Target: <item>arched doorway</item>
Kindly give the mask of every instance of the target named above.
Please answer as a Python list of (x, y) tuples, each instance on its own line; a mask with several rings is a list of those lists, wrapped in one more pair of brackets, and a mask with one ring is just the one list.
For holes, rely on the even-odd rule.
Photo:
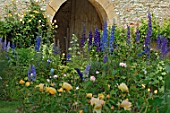
[(87, 0), (66, 0), (68, 1), (64, 2), (56, 13), (53, 19), (54, 22), (56, 19), (56, 24), (58, 25), (56, 37), (56, 41), (58, 42), (59, 40), (60, 47), (63, 52), (66, 52), (68, 47), (69, 47), (69, 44), (72, 34), (74, 34), (78, 37), (79, 41), (81, 40), (83, 31), (83, 27), (85, 27), (86, 31), (86, 36), (88, 36), (89, 31), (93, 31), (94, 33), (95, 28), (97, 28), (101, 29), (104, 20), (100, 18), (101, 16), (102, 15), (98, 13), (93, 5)]

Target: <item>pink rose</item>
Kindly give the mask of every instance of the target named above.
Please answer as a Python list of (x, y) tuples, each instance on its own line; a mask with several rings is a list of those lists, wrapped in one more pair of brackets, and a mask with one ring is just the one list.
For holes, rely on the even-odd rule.
[(96, 79), (93, 75), (92, 77), (91, 75), (90, 80), (94, 82)]

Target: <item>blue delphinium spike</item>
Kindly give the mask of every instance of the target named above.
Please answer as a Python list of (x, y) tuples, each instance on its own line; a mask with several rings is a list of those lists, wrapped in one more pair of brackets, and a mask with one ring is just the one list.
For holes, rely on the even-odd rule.
[(90, 51), (92, 44), (92, 39), (93, 35), (91, 30), (89, 33), (89, 34), (88, 47), (88, 51)]
[(98, 28), (96, 28), (94, 38), (94, 44), (96, 47), (96, 51), (99, 52), (100, 52), (100, 43), (101, 45), (100, 38), (100, 31), (99, 33)]
[(32, 65), (31, 69), (33, 76), (32, 77), (32, 81), (35, 81), (36, 79), (36, 70), (34, 65)]
[(14, 50), (15, 49), (15, 45), (13, 41), (11, 48)]
[(150, 47), (151, 40), (152, 32), (152, 21), (150, 13), (148, 15), (148, 28), (146, 37), (145, 42), (145, 47)]
[(103, 32), (101, 44), (101, 50), (104, 51), (107, 49), (108, 45), (108, 33), (107, 26), (107, 22), (105, 20), (104, 25)]
[(53, 51), (53, 53), (57, 55), (58, 54), (60, 54), (60, 48), (58, 47), (56, 47), (56, 43), (55, 42), (52, 49)]
[(82, 81), (83, 79), (84, 81), (83, 73), (79, 70), (81, 69), (76, 68), (75, 69), (80, 77)]
[(108, 57), (105, 53), (103, 60), (104, 64), (105, 63), (108, 61)]
[(139, 43), (140, 41), (140, 32), (138, 28), (136, 31), (136, 43)]
[(85, 24), (83, 27), (83, 30), (81, 42), (81, 47), (83, 48), (85, 45), (86, 37), (86, 33)]
[(36, 51), (38, 51), (36, 52), (40, 51), (41, 41), (41, 37), (39, 33), (36, 39), (35, 50)]
[(8, 52), (10, 48), (10, 40), (7, 44), (6, 51)]
[(6, 43), (7, 44), (6, 38), (2, 43), (2, 48), (5, 52), (6, 50), (6, 45), (7, 47)]
[(67, 61), (71, 61), (71, 54), (68, 53), (67, 56)]
[(113, 52), (114, 49), (113, 46), (114, 39), (115, 31), (116, 26), (112, 26), (111, 34), (110, 39), (110, 52)]
[(129, 46), (130, 42), (130, 26), (127, 25), (127, 43)]
[(158, 34), (157, 41), (157, 49), (161, 49), (161, 36), (162, 35)]
[(85, 72), (86, 75), (89, 75), (89, 73), (91, 66), (89, 63), (86, 67)]
[(167, 55), (168, 51), (168, 39), (167, 41), (166, 37), (162, 37), (161, 42), (161, 56), (162, 54), (161, 58), (163, 58)]

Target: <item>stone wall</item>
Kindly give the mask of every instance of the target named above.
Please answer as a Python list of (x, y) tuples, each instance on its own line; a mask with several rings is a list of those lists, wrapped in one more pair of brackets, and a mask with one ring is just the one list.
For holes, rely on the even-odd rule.
[[(146, 18), (147, 16), (148, 11), (149, 11), (154, 14), (157, 18), (165, 18), (170, 17), (170, 0), (107, 0), (109, 2), (105, 2), (106, 0), (93, 0), (96, 1), (103, 1), (106, 10), (107, 10), (107, 6), (109, 7), (110, 5), (108, 4), (112, 4), (112, 6), (114, 10), (113, 12), (109, 12), (109, 14), (114, 13), (115, 17), (115, 22), (119, 24), (126, 23), (136, 23), (136, 22), (141, 20), (142, 18)], [(3, 10), (5, 6), (9, 6), (12, 2), (11, 1), (13, 0), (0, 0), (0, 14), (3, 18), (4, 14), (4, 10)], [(22, 9), (26, 9), (29, 0), (14, 0), (12, 1), (16, 1), (18, 5), (19, 11), (22, 11)], [(45, 7), (43, 4), (43, 9), (45, 9), (48, 5), (50, 1), (50, 0), (40, 0), (42, 1), (44, 1), (45, 5)], [(62, 1), (60, 0), (55, 0), (58, 1)], [(41, 1), (39, 0), (37, 0), (35, 1)], [(53, 18), (52, 16), (51, 18)]]

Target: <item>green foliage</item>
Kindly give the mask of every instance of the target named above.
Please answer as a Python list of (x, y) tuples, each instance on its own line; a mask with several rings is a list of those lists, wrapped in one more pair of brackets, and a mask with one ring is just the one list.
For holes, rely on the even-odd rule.
[(35, 44), (35, 40), (38, 34), (42, 37), (42, 43), (48, 43), (53, 41), (53, 28), (48, 21), (45, 15), (44, 14), (44, 10), (42, 10), (40, 5), (36, 2), (32, 1), (31, 0), (27, 11), (22, 14), (18, 13), (17, 10), (12, 10), (12, 9), (16, 9), (16, 3), (14, 2), (12, 2), (12, 8), (11, 10), (9, 6), (5, 8), (7, 16), (3, 18), (5, 19), (4, 20), (0, 22), (0, 36), (4, 37), (2, 38), (8, 38), (6, 39), (15, 43), (17, 47), (29, 47)]

